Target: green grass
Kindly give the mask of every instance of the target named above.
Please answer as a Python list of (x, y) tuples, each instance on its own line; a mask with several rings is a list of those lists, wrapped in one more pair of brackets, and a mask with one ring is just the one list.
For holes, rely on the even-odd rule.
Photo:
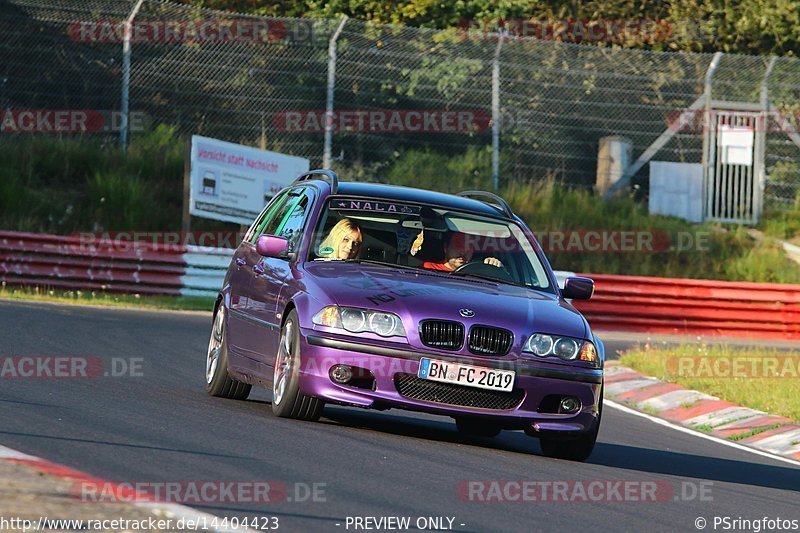
[[(728, 346), (687, 344), (679, 346), (638, 347), (624, 352), (620, 359), (621, 364), (633, 368), (642, 373), (712, 395), (737, 404), (800, 421), (800, 381), (798, 365), (800, 352), (780, 351), (761, 348), (737, 348)], [(756, 377), (722, 377), (718, 371), (707, 371), (711, 366), (705, 365), (711, 361), (702, 358), (736, 358), (743, 361), (770, 356), (791, 357), (793, 362), (791, 366), (781, 363), (779, 368), (785, 368), (789, 377), (767, 377), (760, 370), (756, 370)], [(683, 367), (683, 372), (677, 358), (689, 358), (691, 364)], [(730, 367), (721, 367), (723, 372)]]
[(706, 433), (710, 433), (713, 431), (713, 427), (711, 425), (705, 424), (699, 424), (701, 425), (693, 426), (692, 429)]
[(646, 405), (641, 409), (645, 412), (652, 415), (657, 416), (660, 412), (659, 410), (654, 407), (650, 405)]
[(774, 425), (765, 426), (753, 429), (744, 433), (729, 436), (727, 440), (736, 441), (745, 439), (776, 428), (781, 426), (778, 424), (772, 424)]
[(167, 310), (202, 311), (212, 311), (214, 303), (214, 298), (210, 297), (142, 295), (134, 294), (115, 294), (102, 292), (70, 291), (41, 288), (22, 288), (6, 286), (0, 286), (0, 299), (46, 302), (105, 307), (156, 309)]

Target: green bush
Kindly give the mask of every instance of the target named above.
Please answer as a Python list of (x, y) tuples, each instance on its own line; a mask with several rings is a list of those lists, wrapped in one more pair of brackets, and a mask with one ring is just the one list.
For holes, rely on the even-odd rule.
[(337, 165), (333, 168), (348, 180), (388, 183), (453, 193), (469, 189), (491, 189), (491, 151), (487, 149), (468, 148), (465, 153), (457, 156), (449, 156), (428, 150), (420, 151), (409, 151), (402, 154), (396, 154), (394, 161), (366, 167), (359, 165)]
[(3, 176), (0, 186), (0, 227), (12, 230), (67, 234), (79, 231), (133, 229), (172, 229), (180, 227), (182, 182), (185, 142), (175, 136), (173, 129), (162, 126), (149, 133), (134, 138), (128, 154), (122, 154), (117, 147), (94, 140), (67, 140), (43, 136), (9, 139), (0, 144), (0, 170)]

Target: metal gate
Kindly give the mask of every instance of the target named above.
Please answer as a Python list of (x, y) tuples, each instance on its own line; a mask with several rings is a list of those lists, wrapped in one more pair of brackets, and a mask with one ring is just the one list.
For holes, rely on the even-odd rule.
[(764, 114), (758, 111), (720, 110), (711, 111), (706, 123), (707, 147), (707, 163), (705, 167), (705, 219), (718, 222), (752, 224), (757, 223), (762, 209), (763, 199), (763, 184)]

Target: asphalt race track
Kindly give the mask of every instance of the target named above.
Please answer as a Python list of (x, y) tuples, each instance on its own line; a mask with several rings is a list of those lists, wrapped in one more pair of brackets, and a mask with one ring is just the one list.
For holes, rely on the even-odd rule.
[[(318, 424), (274, 418), (270, 410), (268, 392), (255, 389), (249, 400), (239, 402), (208, 397), (203, 390), (205, 355), (211, 315), (88, 308), (0, 301), (1, 356), (97, 356), (111, 369), (111, 358), (140, 358), (141, 370), (129, 375), (76, 379), (9, 378), (0, 380), (0, 444), (119, 482), (208, 480), (231, 481), (269, 480), (285, 483), (293, 500), (257, 505), (245, 502), (191, 505), (212, 514), (234, 517), (277, 516), (283, 531), (354, 531), (353, 517), (404, 517), (453, 517), (453, 531), (657, 531), (697, 531), (696, 518), (707, 519), (706, 531), (714, 531), (714, 516), (758, 520), (764, 517), (800, 520), (800, 467), (680, 432), (606, 406), (598, 445), (588, 463), (573, 463), (541, 457), (537, 441), (519, 432), (504, 432), (495, 439), (461, 437), (450, 419), (398, 411), (380, 412), (329, 406)], [(664, 501), (615, 501), (610, 495), (598, 501), (469, 501), (463, 489), (465, 480), (608, 481), (654, 482), (674, 489)], [(319, 501), (309, 501), (304, 488), (317, 483)]]

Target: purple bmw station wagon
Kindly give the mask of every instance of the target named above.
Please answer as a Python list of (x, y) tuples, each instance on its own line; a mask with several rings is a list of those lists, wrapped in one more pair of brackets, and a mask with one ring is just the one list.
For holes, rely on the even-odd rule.
[(453, 417), (461, 433), (490, 438), (504, 429), (519, 430), (539, 439), (544, 455), (575, 460), (586, 460), (594, 446), (601, 421), (604, 347), (569, 300), (590, 298), (595, 286), (589, 278), (567, 278), (562, 290), (535, 237), (504, 200), (489, 192), (469, 191), (456, 195), (382, 184), (341, 182), (331, 170), (309, 171), (275, 196), (253, 223), (233, 257), (216, 303), (206, 366), (207, 392), (214, 396), (245, 400), (254, 383), (273, 389), (272, 411), (279, 417), (318, 420), (325, 403), (380, 409), (398, 408)]

